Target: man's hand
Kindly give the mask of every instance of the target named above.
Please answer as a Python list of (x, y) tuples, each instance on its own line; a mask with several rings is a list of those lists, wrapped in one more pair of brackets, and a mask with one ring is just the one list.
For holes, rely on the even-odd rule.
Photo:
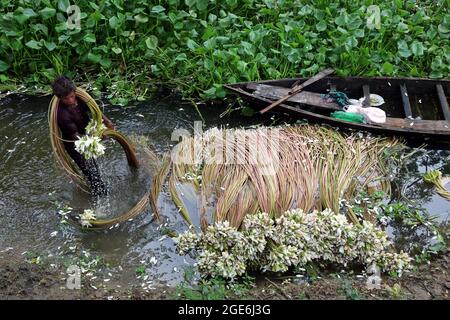
[(103, 117), (103, 121), (106, 127), (110, 129), (115, 131), (116, 129), (116, 125), (114, 125), (114, 123), (110, 120), (104, 116)]
[(110, 129), (115, 131), (117, 129), (116, 125), (114, 125), (111, 121), (105, 125)]

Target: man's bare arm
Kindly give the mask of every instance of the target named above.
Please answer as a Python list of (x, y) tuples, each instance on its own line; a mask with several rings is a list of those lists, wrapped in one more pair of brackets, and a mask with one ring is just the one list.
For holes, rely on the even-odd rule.
[(104, 125), (110, 129), (115, 130), (116, 130), (116, 127), (113, 122), (104, 115), (102, 113), (102, 117), (103, 123), (106, 124)]

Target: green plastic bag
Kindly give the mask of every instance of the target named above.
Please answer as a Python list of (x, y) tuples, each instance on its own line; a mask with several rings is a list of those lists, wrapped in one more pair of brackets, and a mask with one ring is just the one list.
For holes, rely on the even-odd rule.
[(357, 123), (365, 123), (365, 117), (363, 114), (347, 112), (340, 111), (336, 111), (332, 113), (331, 112), (331, 117), (334, 118), (345, 121)]

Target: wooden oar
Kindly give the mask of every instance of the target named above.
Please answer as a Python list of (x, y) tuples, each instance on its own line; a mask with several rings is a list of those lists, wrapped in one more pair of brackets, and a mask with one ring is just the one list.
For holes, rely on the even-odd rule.
[(282, 103), (301, 91), (307, 86), (333, 73), (335, 71), (332, 69), (325, 69), (309, 79), (303, 83), (299, 85), (294, 87), (289, 94), (274, 102), (272, 104), (260, 111), (261, 115), (268, 111)]

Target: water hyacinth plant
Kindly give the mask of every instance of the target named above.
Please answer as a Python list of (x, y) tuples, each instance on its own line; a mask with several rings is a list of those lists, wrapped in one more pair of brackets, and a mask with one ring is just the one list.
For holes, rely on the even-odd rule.
[(434, 185), (438, 194), (444, 198), (450, 201), (450, 191), (449, 191), (445, 188), (445, 184), (449, 182), (449, 178), (446, 178), (442, 177), (442, 173), (438, 170), (434, 170), (426, 173), (423, 178), (425, 181)]
[(162, 83), (177, 86), (188, 96), (199, 95), (204, 99), (222, 99), (226, 94), (222, 86), (225, 83), (314, 75), (320, 69), (333, 66), (339, 76), (407, 76), (440, 78), (450, 73), (450, 18), (448, 0), (401, 1), (359, 0), (350, 1), (298, 0), (223, 0), (162, 0), (158, 1), (134, 0), (75, 1), (80, 10), (80, 26), (66, 24), (77, 20), (74, 11), (66, 12), (72, 3), (68, 0), (48, 1), (23, 0), (19, 1), (0, 0), (0, 83), (16, 86), (18, 82), (32, 86), (37, 85), (46, 86), (57, 74), (66, 73), (81, 82), (90, 82), (95, 92), (108, 91), (107, 98), (115, 104), (125, 105), (132, 99), (142, 99)]
[(242, 229), (238, 230), (227, 221), (218, 222), (214, 226), (210, 226), (202, 233), (196, 233), (191, 229), (175, 238), (179, 254), (186, 254), (192, 250), (196, 250), (198, 254), (198, 260), (197, 265), (202, 277), (214, 277), (218, 276), (230, 279), (243, 275), (246, 271), (279, 272), (285, 272), (292, 268), (302, 267), (312, 262), (324, 262), (342, 267), (358, 264), (364, 266), (378, 265), (382, 271), (400, 276), (411, 269), (411, 258), (404, 252), (396, 253), (385, 232), (371, 223), (366, 221), (361, 225), (351, 224), (343, 215), (334, 213), (329, 209), (307, 213), (300, 209), (294, 209), (286, 212), (276, 219), (271, 218), (268, 213), (260, 213), (248, 215), (244, 218)]

